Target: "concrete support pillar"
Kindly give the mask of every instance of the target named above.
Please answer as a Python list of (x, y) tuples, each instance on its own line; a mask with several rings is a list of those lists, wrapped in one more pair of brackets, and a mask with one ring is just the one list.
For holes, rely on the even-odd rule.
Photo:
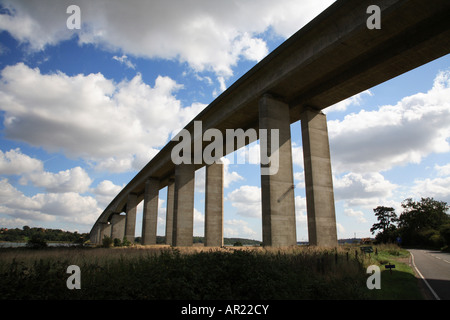
[(116, 239), (116, 238), (122, 241), (124, 237), (125, 231), (125, 225), (126, 215), (114, 214), (111, 219), (111, 237), (112, 239)]
[(223, 177), (224, 175), (222, 163), (213, 163), (213, 164), (206, 166), (205, 193), (205, 246), (223, 246)]
[(146, 182), (145, 189), (143, 210), (142, 231), (142, 238), (141, 243), (144, 245), (149, 245), (156, 244), (157, 228), (158, 209), (159, 191), (159, 179), (149, 178)]
[(309, 241), (310, 245), (315, 245), (325, 247), (333, 247), (337, 245), (337, 237), (334, 196), (333, 187), (328, 134), (326, 116), (321, 112), (308, 108), (301, 114), (301, 120), (303, 151), (307, 209), (308, 227)]
[(90, 233), (90, 242), (94, 244), (99, 244), (100, 242), (100, 226), (99, 224), (95, 224)]
[(137, 201), (137, 195), (135, 194), (130, 193), (128, 196), (127, 204), (126, 209), (126, 215), (125, 234), (125, 238), (129, 241), (133, 243), (135, 238), (136, 213)]
[(193, 246), (193, 223), (194, 201), (195, 173), (195, 168), (194, 164), (181, 164), (176, 166), (175, 171), (174, 209), (173, 228), (173, 246)]
[(174, 178), (170, 178), (167, 187), (167, 193), (166, 214), (166, 244), (168, 245), (172, 245), (173, 243), (173, 226), (174, 204), (174, 198), (175, 180)]
[[(278, 157), (278, 163), (274, 160), (270, 162), (278, 166), (278, 171), (274, 170), (277, 173), (269, 175), (261, 173), (262, 211), (263, 243), (267, 246), (274, 246), (278, 247), (296, 245), (296, 237), (295, 204), (292, 159), (289, 106), (286, 103), (279, 101), (268, 95), (264, 95), (259, 102), (259, 129), (267, 129), (267, 155), (263, 155), (264, 149), (261, 145), (261, 160), (265, 156), (269, 156)], [(278, 129), (279, 139), (279, 147), (277, 150), (272, 143), (272, 134), (271, 129)], [(266, 142), (261, 140), (261, 134), (260, 136), (260, 145)], [(263, 170), (263, 163), (261, 167)]]
[(112, 225), (107, 223), (102, 223), (100, 227), (99, 244), (102, 244), (102, 242), (105, 236), (110, 237), (111, 237), (111, 233)]

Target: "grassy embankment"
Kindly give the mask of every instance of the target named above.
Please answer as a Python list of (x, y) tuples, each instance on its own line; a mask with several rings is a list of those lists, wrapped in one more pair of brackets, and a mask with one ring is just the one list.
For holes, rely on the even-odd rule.
[[(201, 247), (178, 249), (161, 246), (155, 247), (101, 248), (80, 249), (66, 248), (49, 248), (41, 250), (17, 249), (0, 249), (0, 298), (5, 299), (206, 299), (233, 299), (237, 300), (254, 299), (420, 299), (416, 280), (409, 268), (393, 259), (407, 258), (407, 251), (396, 248), (380, 248), (377, 255), (363, 255), (357, 247), (341, 247), (331, 250), (321, 250), (305, 247), (300, 247), (282, 250), (255, 248), (208, 249)], [(388, 262), (395, 263), (396, 267), (391, 274), (382, 267), (381, 278), (381, 290), (369, 290), (366, 285), (367, 278), (366, 269), (369, 264), (382, 264)], [(68, 265), (78, 265), (81, 271), (81, 290), (69, 290), (65, 284), (69, 276), (66, 272)]]

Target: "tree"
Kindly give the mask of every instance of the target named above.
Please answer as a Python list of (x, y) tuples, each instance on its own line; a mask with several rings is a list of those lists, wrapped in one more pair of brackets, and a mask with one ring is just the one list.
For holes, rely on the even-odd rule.
[(376, 237), (377, 241), (382, 242), (393, 242), (396, 236), (395, 234), (396, 228), (395, 224), (398, 220), (396, 213), (394, 208), (390, 207), (379, 206), (373, 210), (379, 222), (374, 224), (370, 230), (373, 235), (376, 231), (380, 230)]
[(405, 243), (412, 245), (420, 245), (435, 246), (443, 241), (440, 237), (439, 231), (443, 225), (450, 223), (450, 218), (447, 212), (449, 208), (446, 202), (434, 200), (433, 198), (421, 198), (421, 201), (413, 201), (410, 197), (401, 204), (404, 210), (398, 219), (400, 232)]
[(421, 198), (421, 202), (416, 202), (409, 198), (402, 203), (402, 207), (405, 209), (399, 218), (399, 227), (404, 227), (417, 232), (422, 230), (431, 229), (438, 230), (442, 225), (450, 222), (450, 218), (446, 212), (448, 211), (449, 207), (446, 202), (434, 200), (433, 198)]
[(443, 225), (440, 229), (440, 234), (444, 242), (444, 244), (448, 247), (445, 249), (449, 250), (450, 248), (450, 223)]

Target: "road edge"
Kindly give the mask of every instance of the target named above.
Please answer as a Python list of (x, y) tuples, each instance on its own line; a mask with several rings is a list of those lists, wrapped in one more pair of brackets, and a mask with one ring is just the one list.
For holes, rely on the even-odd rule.
[(407, 251), (410, 253), (409, 262), (410, 265), (414, 271), (415, 275), (418, 280), (420, 289), (426, 301), (427, 300), (441, 300), (434, 290), (433, 290), (429, 284), (420, 272), (415, 264), (414, 260), (414, 256), (412, 252), (409, 250)]

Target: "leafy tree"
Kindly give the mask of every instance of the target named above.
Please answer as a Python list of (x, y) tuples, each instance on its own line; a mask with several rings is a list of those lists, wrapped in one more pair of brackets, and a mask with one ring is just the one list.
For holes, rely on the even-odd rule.
[(373, 210), (379, 222), (374, 224), (370, 230), (373, 235), (376, 231), (380, 231), (376, 237), (377, 241), (386, 243), (387, 242), (394, 242), (396, 235), (396, 228), (395, 224), (398, 220), (396, 213), (394, 208), (390, 207), (379, 206)]
[(421, 201), (413, 201), (410, 197), (401, 204), (404, 210), (399, 219), (399, 230), (405, 243), (412, 245), (427, 245), (436, 247), (443, 243), (443, 240), (438, 232), (443, 225), (450, 223), (450, 218), (447, 212), (449, 208), (446, 202), (434, 200), (433, 198), (421, 198)]
[(399, 218), (399, 227), (404, 227), (414, 231), (418, 231), (428, 229), (433, 229), (437, 230), (444, 224), (450, 222), (450, 219), (447, 213), (449, 207), (446, 202), (434, 200), (433, 198), (422, 198), (420, 202), (416, 202), (409, 198), (402, 203), (402, 207), (405, 209)]
[(450, 249), (450, 223), (443, 225), (440, 229), (440, 235), (442, 238), (444, 242), (444, 243), (447, 247), (447, 249)]

